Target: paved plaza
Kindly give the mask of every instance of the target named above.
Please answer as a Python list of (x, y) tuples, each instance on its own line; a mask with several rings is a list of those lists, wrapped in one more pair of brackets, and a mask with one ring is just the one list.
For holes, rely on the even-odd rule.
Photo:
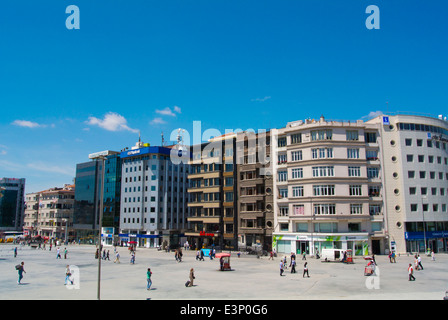
[[(303, 264), (302, 258), (298, 256), (296, 273), (291, 275), (289, 267), (281, 277), (279, 273), (279, 256), (272, 261), (267, 257), (257, 258), (251, 255), (243, 255), (239, 258), (232, 252), (231, 265), (232, 271), (219, 272), (219, 259), (200, 261), (196, 261), (194, 251), (184, 251), (183, 262), (175, 262), (174, 252), (169, 253), (153, 249), (137, 248), (135, 265), (130, 264), (130, 256), (127, 248), (118, 247), (121, 263), (114, 263), (113, 247), (105, 248), (110, 250), (110, 261), (102, 260), (101, 287), (101, 299), (130, 300), (309, 300), (325, 299), (354, 300), (360, 299), (442, 300), (448, 287), (448, 254), (437, 254), (435, 262), (429, 257), (422, 255), (423, 270), (414, 272), (416, 281), (408, 281), (407, 265), (414, 262), (412, 256), (397, 257), (397, 263), (391, 264), (387, 256), (376, 256), (380, 274), (374, 277), (364, 276), (365, 261), (361, 258), (354, 258), (354, 264), (324, 263), (313, 258), (307, 257), (310, 278), (302, 278)], [(0, 244), (0, 300), (72, 300), (76, 299), (91, 300), (97, 299), (98, 261), (95, 257), (95, 246), (75, 245), (61, 246), (62, 259), (56, 259), (56, 248), (44, 250), (33, 249), (28, 246), (18, 246), (18, 256), (14, 258), (13, 248), (17, 245), (7, 244)], [(68, 288), (64, 284), (67, 263), (79, 271), (77, 276), (78, 282)], [(14, 267), (24, 260), (25, 272), (21, 285), (17, 285), (18, 273)], [(196, 278), (193, 287), (185, 287), (190, 268), (194, 268)], [(146, 273), (148, 266), (153, 271), (151, 291), (146, 290)], [(64, 259), (63, 251), (66, 246), (68, 250), (68, 258)], [(289, 265), (289, 254), (287, 260)]]

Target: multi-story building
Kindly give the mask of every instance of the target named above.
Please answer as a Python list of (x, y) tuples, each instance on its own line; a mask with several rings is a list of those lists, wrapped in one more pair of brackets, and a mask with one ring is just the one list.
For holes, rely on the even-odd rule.
[(428, 248), (437, 252), (448, 251), (448, 122), (441, 116), (437, 118), (424, 116), (402, 115), (395, 115), (391, 116), (380, 116), (365, 123), (378, 125), (381, 138), (380, 145), (382, 152), (383, 184), (383, 196), (385, 200), (386, 217), (387, 223), (385, 227), (387, 233), (390, 249), (400, 252), (422, 252)]
[[(122, 166), (120, 222), (120, 243), (137, 242), (138, 246), (152, 247), (161, 246), (176, 246), (183, 243), (186, 239), (184, 234), (188, 227), (188, 213), (187, 200), (188, 174), (189, 170), (187, 149), (177, 149), (177, 146), (166, 147), (156, 146), (150, 146), (139, 141), (131, 150), (121, 152)], [(177, 160), (172, 162), (172, 157)], [(187, 157), (185, 161), (181, 158)]]
[(270, 132), (239, 132), (237, 135), (236, 150), (237, 162), (238, 210), (238, 244), (240, 248), (261, 248), (265, 250), (272, 250), (272, 235), (274, 224), (273, 195), (273, 180), (272, 171), (269, 171), (271, 164), (270, 141)]
[(121, 160), (119, 152), (107, 150), (88, 155), (91, 161), (83, 163), (77, 164), (76, 169), (76, 184), (74, 218), (74, 229), (76, 230), (77, 240), (86, 243), (94, 243), (98, 235), (100, 214), (102, 174), (102, 166), (104, 161), (103, 213), (101, 226), (111, 230), (110, 238), (104, 239), (105, 244), (110, 245), (117, 241), (119, 227), (120, 207), (121, 181)]
[(369, 249), (375, 253), (385, 252), (384, 216), (382, 192), (382, 175), (378, 139), (378, 129), (376, 124), (367, 124), (362, 121), (327, 121), (322, 117), (318, 120), (312, 120), (289, 122), (285, 128), (270, 131), (274, 147), (273, 155), (278, 161), (274, 163), (274, 208), (275, 226), (273, 246), (278, 252), (314, 254), (328, 248), (351, 250), (357, 255), (367, 254)]
[(236, 139), (236, 135), (232, 133), (213, 138), (207, 143), (193, 146), (193, 154), (190, 163), (189, 186), (188, 190), (189, 196), (188, 206), (190, 211), (190, 216), (188, 220), (191, 224), (191, 229), (187, 234), (190, 244), (194, 247), (199, 248), (213, 246), (224, 249), (238, 249), (237, 239), (238, 225), (237, 214), (238, 210), (237, 203), (237, 179), (236, 158), (234, 154)]
[(24, 201), (25, 193), (25, 179), (7, 178), (0, 178), (0, 231), (22, 231), (25, 205)]
[(75, 185), (66, 184), (63, 188), (53, 188), (39, 192), (27, 194), (26, 197), (27, 207), (25, 211), (25, 218), (24, 229), (29, 230), (28, 235), (33, 236), (40, 235), (43, 239), (50, 240), (65, 240), (70, 241), (74, 240), (75, 235), (73, 231), (73, 220), (75, 189)]

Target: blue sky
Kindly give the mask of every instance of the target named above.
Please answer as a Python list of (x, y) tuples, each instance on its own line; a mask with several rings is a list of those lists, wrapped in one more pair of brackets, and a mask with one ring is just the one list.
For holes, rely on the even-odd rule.
[[(202, 129), (215, 128), (224, 133), (225, 129), (265, 129), (283, 127), (288, 121), (323, 116), (330, 119), (356, 120), (376, 111), (386, 112), (386, 100), (390, 111), (423, 112), (434, 115), (447, 113), (448, 51), (446, 15), (448, 7), (447, 1), (281, 0), (184, 0), (106, 1), (60, 0), (3, 2), (0, 11), (0, 177), (27, 178), (26, 193), (33, 192), (73, 182), (76, 163), (87, 161), (89, 153), (105, 150), (117, 150), (134, 145), (140, 130), (143, 141), (159, 146), (161, 131), (168, 138), (171, 132), (180, 127), (192, 132), (192, 121), (201, 121)], [(374, 4), (380, 9), (380, 30), (368, 30), (365, 25), (367, 6)], [(65, 25), (68, 5), (77, 5), (80, 11), (80, 30), (68, 30)]]

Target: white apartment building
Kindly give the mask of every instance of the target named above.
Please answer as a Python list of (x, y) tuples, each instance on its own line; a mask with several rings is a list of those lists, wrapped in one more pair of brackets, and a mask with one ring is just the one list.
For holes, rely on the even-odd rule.
[(437, 252), (448, 251), (448, 124), (446, 118), (408, 115), (396, 115), (392, 116), (381, 116), (366, 122), (366, 125), (377, 124), (382, 138), (381, 142), (383, 175), (383, 192), (387, 214), (385, 227), (390, 247), (398, 252), (423, 252), (429, 249)]
[(384, 252), (387, 246), (384, 227), (383, 192), (382, 187), (383, 175), (380, 163), (380, 136), (378, 132), (379, 124), (360, 121), (327, 121), (322, 117), (318, 120), (312, 120), (289, 122), (286, 127), (272, 131), (274, 167), (274, 211), (275, 225), (273, 237), (273, 248), (282, 253), (305, 253), (313, 255), (325, 249), (351, 249), (355, 255), (365, 255), (371, 251), (377, 253)]
[(176, 164), (171, 161), (171, 147), (153, 147), (139, 142), (132, 149), (121, 153), (122, 165), (120, 219), (120, 232), (119, 236), (121, 243), (125, 244), (133, 241), (137, 242), (137, 246), (152, 247), (167, 245), (177, 245), (185, 240), (185, 232), (188, 228), (188, 209), (187, 205), (188, 197), (187, 191), (189, 166), (187, 161)]

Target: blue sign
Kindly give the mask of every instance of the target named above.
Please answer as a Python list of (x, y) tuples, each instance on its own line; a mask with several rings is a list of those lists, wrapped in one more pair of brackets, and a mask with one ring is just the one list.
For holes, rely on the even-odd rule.
[(425, 238), (427, 239), (444, 238), (448, 237), (448, 231), (427, 231), (426, 233), (422, 232), (405, 232), (405, 239), (408, 240), (422, 240)]
[(383, 116), (383, 125), (390, 125), (389, 117), (387, 116)]

